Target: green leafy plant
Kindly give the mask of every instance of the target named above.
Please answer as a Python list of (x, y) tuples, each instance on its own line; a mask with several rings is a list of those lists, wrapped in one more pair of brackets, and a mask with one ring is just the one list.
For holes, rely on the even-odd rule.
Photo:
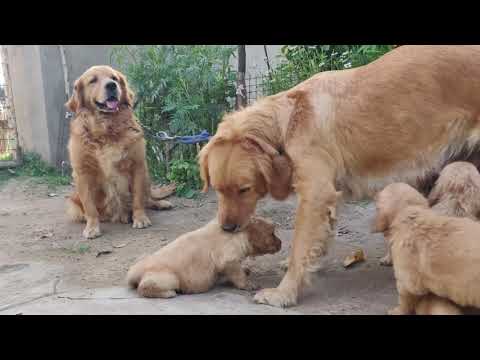
[(389, 51), (394, 47), (390, 45), (287, 45), (282, 48), (282, 54), (283, 60), (269, 75), (266, 79), (266, 84), (265, 93), (272, 94), (286, 90), (320, 72), (334, 70), (348, 69), (367, 64)]
[[(194, 135), (206, 130), (213, 134), (224, 112), (231, 110), (235, 99), (235, 80), (236, 74), (230, 63), (236, 47), (228, 46), (196, 45), (187, 46), (157, 45), (148, 46), (117, 46), (112, 53), (115, 63), (119, 64), (121, 69), (127, 76), (130, 84), (136, 93), (138, 102), (136, 113), (147, 134), (147, 156), (152, 177), (157, 181), (165, 181), (174, 176), (183, 162), (193, 164), (199, 149), (194, 145), (175, 144), (159, 142), (148, 135), (164, 130), (171, 135)], [(195, 189), (196, 178), (182, 180), (182, 183)], [(180, 185), (177, 191), (179, 195), (191, 194)], [(188, 176), (194, 176), (191, 170)]]
[(198, 165), (195, 160), (175, 160), (171, 162), (169, 171), (167, 175), (167, 179), (172, 182), (176, 184), (177, 194), (184, 197), (189, 198), (193, 198), (197, 196), (201, 185), (201, 182)]

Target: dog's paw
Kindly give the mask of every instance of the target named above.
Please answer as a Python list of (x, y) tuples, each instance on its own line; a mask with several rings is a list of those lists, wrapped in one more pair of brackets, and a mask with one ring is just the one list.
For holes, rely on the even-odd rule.
[(133, 221), (133, 226), (131, 227), (139, 229), (146, 228), (152, 225), (152, 224), (149, 218), (144, 214), (140, 215), (134, 216)]
[(383, 266), (392, 266), (393, 262), (392, 261), (391, 256), (387, 255), (385, 256), (384, 257), (380, 259), (380, 264)]
[(164, 200), (158, 200), (157, 202), (159, 210), (166, 210), (171, 209), (173, 208), (173, 204), (171, 202)]
[(400, 306), (398, 306), (392, 309), (387, 312), (389, 316), (390, 315), (409, 315), (407, 314), (402, 310)]
[(91, 226), (87, 225), (84, 230), (83, 232), (83, 236), (88, 239), (91, 239), (96, 238), (102, 235), (99, 225)]
[(173, 204), (171, 202), (164, 200), (153, 200), (149, 202), (149, 208), (155, 210), (168, 210), (173, 208)]
[(257, 303), (264, 304), (277, 307), (287, 307), (291, 306), (296, 305), (297, 301), (295, 294), (284, 291), (277, 288), (267, 288), (269, 289), (264, 289), (258, 292), (254, 297), (254, 301)]

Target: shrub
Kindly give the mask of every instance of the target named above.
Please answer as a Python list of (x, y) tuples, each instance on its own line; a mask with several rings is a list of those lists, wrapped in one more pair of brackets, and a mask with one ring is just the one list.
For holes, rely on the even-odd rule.
[[(159, 143), (148, 135), (160, 131), (165, 131), (171, 135), (194, 135), (205, 129), (213, 134), (216, 130), (223, 113), (232, 109), (235, 98), (235, 80), (236, 74), (230, 64), (230, 59), (234, 55), (235, 47), (229, 46), (194, 45), (190, 46), (153, 45), (149, 46), (117, 46), (112, 54), (115, 61), (126, 75), (137, 96), (138, 104), (135, 112), (146, 131), (147, 145), (147, 156), (153, 180), (164, 181), (178, 178), (178, 171), (187, 171), (181, 177), (182, 184), (177, 184), (179, 194), (189, 192), (183, 188), (199, 189), (200, 181), (191, 168), (195, 162), (198, 148), (194, 145)], [(183, 168), (188, 163), (188, 170)]]
[(282, 49), (283, 60), (271, 73), (267, 78), (265, 86), (265, 93), (268, 95), (286, 90), (309, 78), (315, 74), (323, 71), (338, 70), (352, 68), (367, 64), (394, 48), (390, 45), (286, 45)]

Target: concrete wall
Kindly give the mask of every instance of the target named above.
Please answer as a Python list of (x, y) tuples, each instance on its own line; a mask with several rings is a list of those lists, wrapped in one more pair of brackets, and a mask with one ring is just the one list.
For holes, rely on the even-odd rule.
[[(66, 148), (68, 142), (69, 120), (65, 119), (66, 110), (64, 106), (67, 99), (65, 89), (63, 68), (59, 46), (55, 45), (7, 45), (7, 50), (15, 112), (20, 145), (23, 151), (33, 151), (39, 153), (43, 159), (52, 164), (59, 166), (63, 160), (69, 160)], [(68, 74), (68, 78), (71, 94), (74, 81), (90, 66), (103, 64), (115, 66), (111, 61), (111, 55), (112, 45), (64, 45)], [(247, 61), (247, 76), (255, 76), (267, 70), (263, 45), (247, 45), (246, 49)], [(280, 53), (281, 45), (268, 45), (267, 49), (272, 67), (279, 62), (277, 57)], [(232, 64), (236, 68), (238, 60), (232, 58)]]

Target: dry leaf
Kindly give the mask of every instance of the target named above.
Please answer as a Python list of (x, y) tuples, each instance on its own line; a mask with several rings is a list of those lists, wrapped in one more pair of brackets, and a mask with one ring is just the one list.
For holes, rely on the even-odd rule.
[(129, 244), (127, 243), (121, 243), (123, 244), (113, 245), (114, 248), (122, 248), (126, 246), (127, 245)]
[(344, 261), (343, 266), (346, 268), (356, 263), (365, 261), (366, 258), (364, 253), (362, 249), (355, 251), (355, 253), (346, 257)]

